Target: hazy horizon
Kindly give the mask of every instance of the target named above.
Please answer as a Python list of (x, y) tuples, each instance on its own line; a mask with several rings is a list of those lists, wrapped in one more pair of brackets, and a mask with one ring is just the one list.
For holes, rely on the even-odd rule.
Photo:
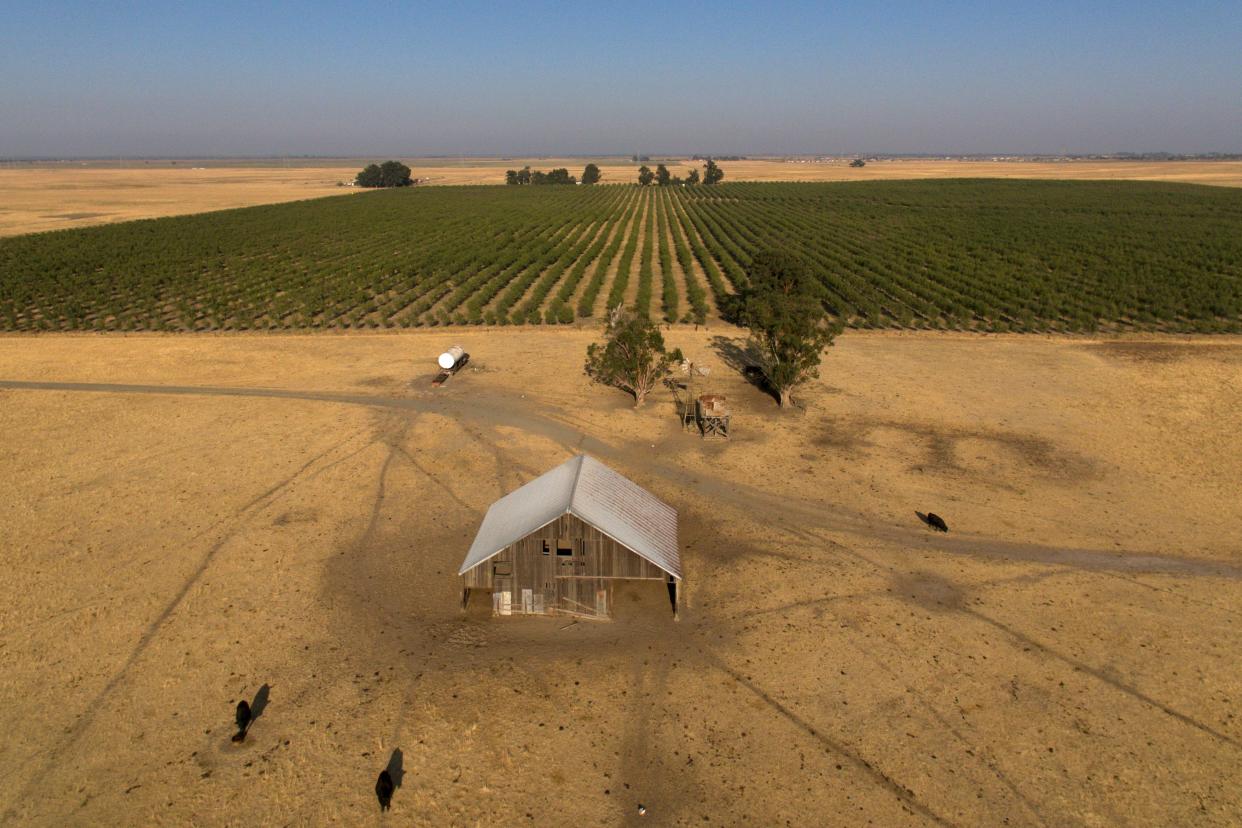
[[(0, 163), (56, 163), (93, 162), (104, 164), (109, 162), (252, 161), (340, 161), (361, 162), (391, 159), (407, 161), (436, 161), (450, 167), (454, 160), (469, 161), (604, 160), (628, 160), (634, 154), (613, 152), (583, 153), (579, 152), (518, 154), (512, 153), (481, 154), (390, 153), (298, 154), (136, 155), (90, 155), (0, 156)], [(1176, 159), (1212, 160), (1213, 155), (1237, 161), (1242, 152), (1207, 151), (1200, 153), (1174, 153), (1162, 150), (1139, 152), (1118, 150), (1114, 152), (1069, 153), (1042, 153), (987, 152), (967, 153), (944, 152), (840, 153), (768, 153), (760, 152), (717, 154), (693, 152), (643, 151), (643, 157), (652, 160), (690, 160), (694, 155), (704, 160), (712, 157), (725, 163), (734, 158), (757, 161), (808, 158), (832, 158), (846, 160), (860, 157), (899, 160), (931, 160), (947, 158), (975, 161), (1010, 158), (1051, 159), (1059, 158), (1082, 159), (1097, 158), (1124, 161), (1131, 155), (1137, 160), (1166, 153)]]
[(673, 11), (649, 1), (588, 11), (552, 3), (496, 11), (473, 4), (395, 11), (368, 2), (344, 12), (322, 3), (289, 4), (275, 9), (226, 2), (206, 9), (140, 5), (117, 11), (74, 1), (11, 10), (1, 39), (0, 158), (497, 157), (655, 155), (1036, 155), (1170, 152), (1176, 154), (1242, 153), (1242, 5), (1199, 1), (1173, 7), (1154, 3), (955, 4), (934, 10), (913, 2), (891, 3), (884, 11), (795, 3), (762, 6), (686, 4)]

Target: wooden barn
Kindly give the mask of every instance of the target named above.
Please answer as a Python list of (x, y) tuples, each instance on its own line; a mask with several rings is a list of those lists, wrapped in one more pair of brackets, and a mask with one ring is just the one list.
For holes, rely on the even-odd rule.
[(665, 581), (674, 615), (678, 607), (678, 592), (682, 576), (675, 510), (644, 489), (591, 457), (578, 455), (495, 502), (488, 511), (459, 572), (463, 580), (462, 607), (466, 607), (474, 591), (489, 591), (494, 614), (558, 614), (605, 619), (612, 615), (614, 584), (622, 579)]

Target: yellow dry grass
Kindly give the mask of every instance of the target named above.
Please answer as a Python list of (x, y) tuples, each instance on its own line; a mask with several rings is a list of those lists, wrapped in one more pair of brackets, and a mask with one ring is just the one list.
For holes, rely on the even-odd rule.
[[(351, 179), (364, 161), (327, 159), (305, 162), (308, 166), (206, 162), (184, 161), (173, 167), (167, 162), (112, 167), (99, 164), (26, 166), (0, 169), (0, 236), (278, 202), (358, 191), (336, 185)], [(870, 162), (865, 168), (849, 168), (847, 160), (828, 161), (760, 159), (720, 163), (730, 181), (843, 181), (921, 178), (1017, 178), (1139, 180), (1242, 186), (1242, 161), (1133, 162), (1113, 161), (1028, 162), (902, 160)], [(545, 170), (565, 165), (577, 176), (587, 161), (580, 158), (413, 159), (406, 159), (415, 176), (433, 185), (502, 184), (505, 169), (526, 166)], [(636, 181), (637, 167), (626, 159), (598, 158), (605, 184)], [(687, 161), (669, 166), (675, 175), (686, 175), (695, 164)]]
[[(674, 328), (666, 337), (711, 370), (709, 390), (728, 395), (735, 417), (732, 443), (706, 443), (679, 429), (666, 391), (636, 412), (621, 393), (591, 385), (580, 372), (589, 330), (471, 329), (346, 336), (0, 337), (0, 732), (0, 811), (6, 824), (363, 825), (379, 817), (371, 786), (396, 748), (406, 771), (389, 819), (417, 825), (637, 825), (640, 802), (651, 825), (1236, 825), (1242, 822), (1242, 671), (1241, 434), (1231, 413), (1242, 409), (1242, 339), (1109, 341), (952, 335), (847, 334), (827, 353), (823, 374), (786, 413), (729, 367), (740, 332), (716, 325), (709, 331)], [(460, 614), (457, 568), (490, 502), (578, 451), (591, 452), (678, 509), (688, 603), (674, 624), (661, 588), (622, 590), (614, 623), (489, 617), (486, 595)], [(233, 706), (268, 683), (271, 701), (243, 744), (231, 743)], [(472, 365), (439, 390), (428, 387), (435, 354), (457, 340), (473, 355)], [(914, 511), (942, 514), (953, 531), (933, 535)]]
[(28, 167), (0, 169), (0, 236), (184, 214), (319, 197), (332, 194), (357, 192), (335, 185), (352, 177), (350, 169), (331, 167), (277, 168), (247, 167), (192, 167), (188, 164), (174, 168)]
[(1129, 162), (1121, 161), (1077, 161), (1055, 162), (1020, 161), (928, 160), (871, 160), (864, 168), (851, 168), (847, 160), (817, 163), (807, 160), (753, 160), (719, 163), (727, 174), (726, 180), (851, 181), (939, 178), (1013, 178), (1071, 180), (1144, 180), (1242, 187), (1242, 161)]

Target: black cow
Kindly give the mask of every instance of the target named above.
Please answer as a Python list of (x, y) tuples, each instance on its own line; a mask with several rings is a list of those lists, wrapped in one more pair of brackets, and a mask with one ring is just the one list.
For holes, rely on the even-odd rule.
[(934, 513), (929, 513), (926, 519), (929, 526), (935, 530), (947, 533), (949, 531), (946, 523), (943, 518)]
[(380, 772), (375, 787), (375, 791), (381, 807), (381, 811), (389, 810), (392, 797), (395, 789), (393, 781), (387, 769)]
[(239, 731), (232, 738), (232, 742), (240, 742), (244, 741), (247, 730), (252, 720), (252, 715), (250, 706), (247, 701), (243, 700), (238, 703), (236, 710), (236, 723)]

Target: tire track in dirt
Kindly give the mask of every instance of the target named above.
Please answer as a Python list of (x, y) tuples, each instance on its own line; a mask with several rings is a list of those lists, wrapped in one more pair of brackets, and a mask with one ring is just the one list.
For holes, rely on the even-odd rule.
[[(959, 612), (991, 626), (1015, 642), (1017, 649), (1027, 648), (1039, 651), (1069, 666), (1073, 671), (1089, 675), (1108, 686), (1220, 741), (1242, 751), (1242, 744), (1239, 740), (1189, 716), (1150, 696), (1137, 688), (1118, 679), (1097, 668), (1038, 641), (1000, 621), (959, 600), (945, 608), (949, 611)], [(893, 575), (897, 570), (893, 567), (877, 562), (853, 550), (846, 550), (853, 556), (869, 563), (878, 570)], [(802, 532), (786, 530), (791, 534), (812, 542), (817, 541), (823, 542), (829, 540), (812, 531)], [(961, 591), (956, 585), (946, 581), (947, 587), (946, 592), (955, 594)], [(846, 549), (837, 543), (837, 549)]]
[(1019, 647), (1027, 647), (1039, 651), (1064, 663), (1075, 671), (1091, 676), (1102, 683), (1147, 705), (1186, 725), (1196, 729), (1215, 739), (1242, 752), (1242, 744), (1239, 740), (1187, 715), (1096, 667), (1092, 666), (1039, 641), (980, 611), (970, 608), (963, 608), (963, 612), (991, 626), (1006, 635)]
[[(895, 524), (878, 524), (875, 518), (845, 504), (823, 500), (815, 502), (774, 495), (735, 479), (722, 482), (700, 478), (688, 485), (710, 500), (727, 503), (747, 515), (760, 506), (826, 531), (837, 531), (900, 544), (916, 543), (923, 548), (970, 557), (1075, 567), (1082, 570), (1242, 579), (1242, 566), (1224, 560), (1180, 558), (1171, 555), (1084, 548), (1056, 547), (1033, 543), (955, 534), (951, 537)], [(13, 381), (0, 380), (0, 388), (10, 389), (201, 396), (254, 397), (310, 401), (428, 412), (491, 427), (497, 422), (551, 439), (571, 452), (593, 452), (619, 461), (678, 486), (687, 486), (685, 475), (668, 461), (646, 457), (625, 447), (609, 444), (568, 423), (541, 405), (496, 392), (465, 400), (384, 397), (334, 392), (222, 386), (174, 386), (96, 383)]]
[(60, 740), (45, 752), (43, 760), (33, 772), (5, 813), (7, 818), (16, 818), (15, 809), (18, 803), (32, 801), (46, 774), (60, 763), (62, 758), (73, 749), (92, 724), (105, 703), (124, 683), (130, 671), (142, 657), (168, 621), (184, 601), (191, 590), (201, 579), (217, 556), (245, 527), (256, 514), (275, 500), (316, 463), (358, 437), (355, 433), (309, 459), (293, 473), (242, 506), (234, 516), (222, 523), (232, 523), (215, 543), (210, 546), (195, 569), (160, 613), (148, 626), (129, 655), (113, 676), (86, 706)]
[(897, 798), (913, 813), (920, 815), (940, 826), (954, 826), (952, 822), (937, 813), (918, 799), (911, 790), (900, 783), (848, 745), (820, 731), (804, 719), (795, 711), (785, 706), (752, 681), (710, 653), (703, 653), (715, 667), (753, 694), (775, 712), (826, 748), (847, 761)]
[(408, 449), (400, 445), (396, 447), (400, 454), (419, 472), (425, 476), (440, 489), (455, 503), (464, 510), (475, 511), (474, 507), (464, 501), (445, 483), (437, 476), (421, 464)]

